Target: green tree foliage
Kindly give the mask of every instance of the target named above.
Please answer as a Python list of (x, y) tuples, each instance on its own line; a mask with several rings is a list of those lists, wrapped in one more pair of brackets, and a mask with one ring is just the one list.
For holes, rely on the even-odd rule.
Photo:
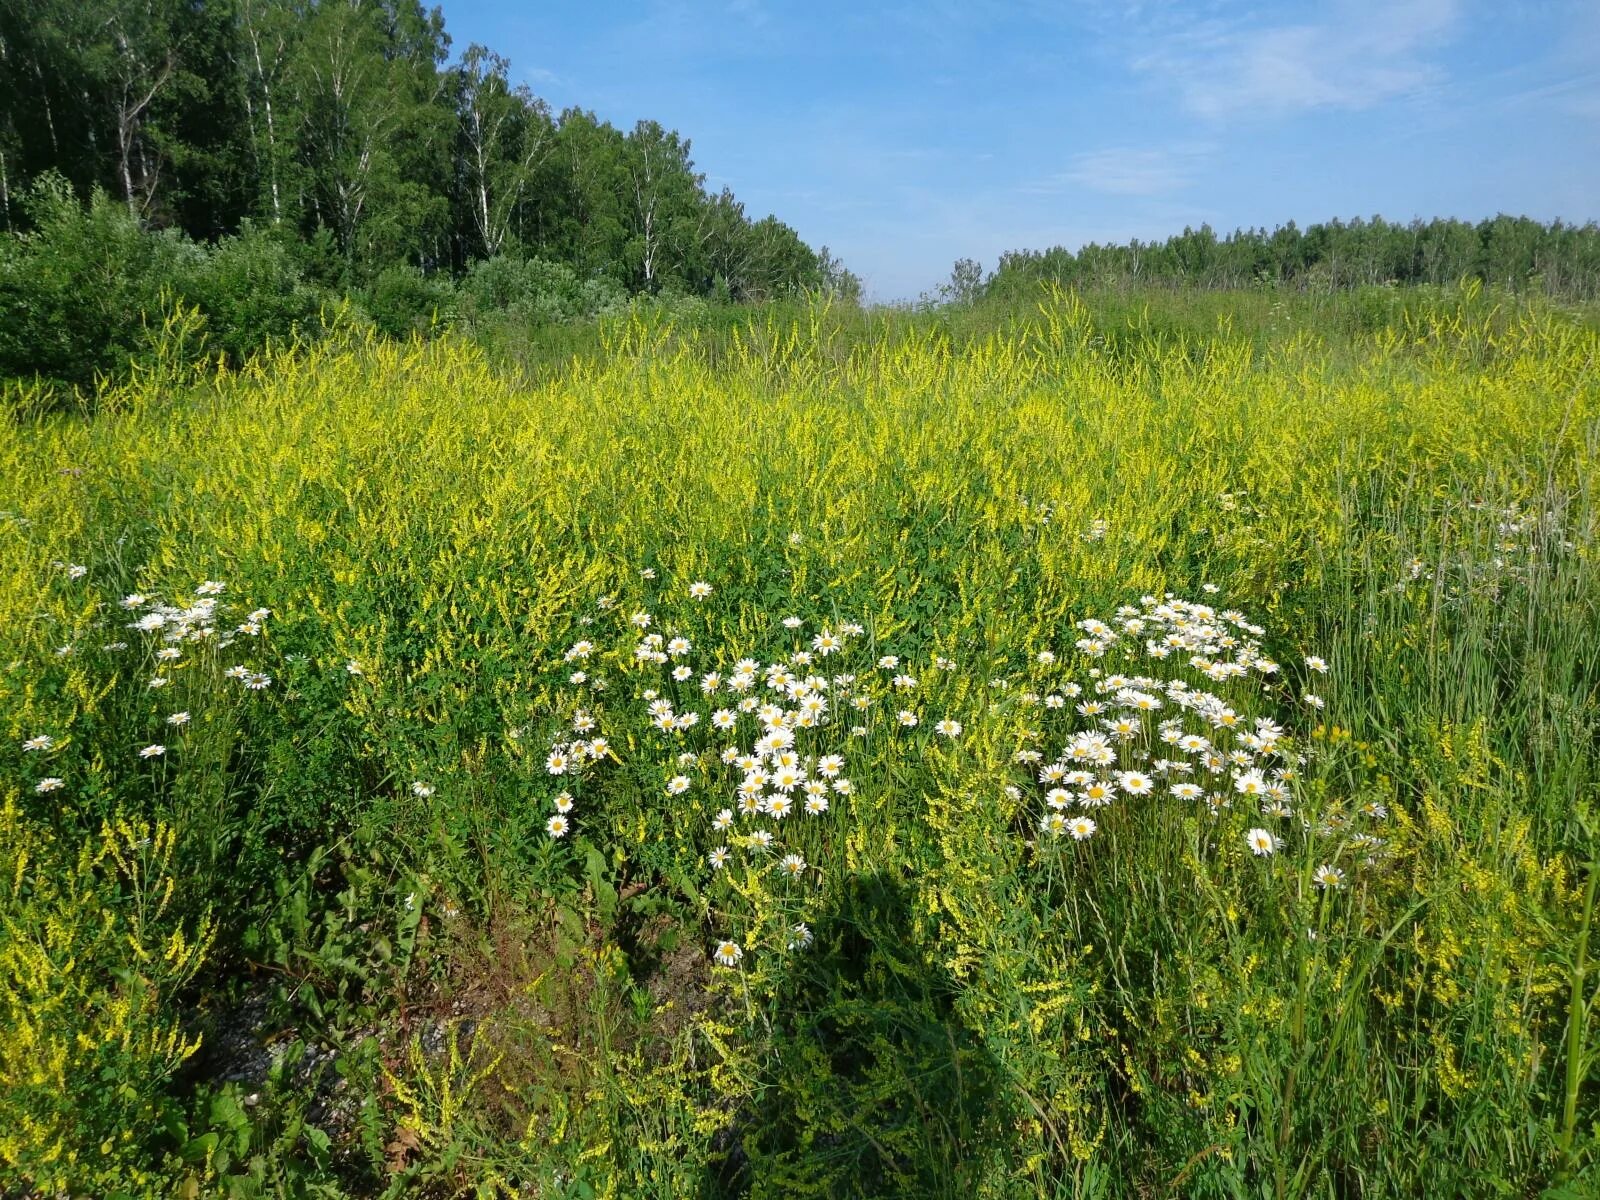
[[(60, 243), (66, 224), (58, 199), (76, 197), (102, 225), (112, 219), (92, 200), (98, 192), (112, 197), (135, 219), (103, 247), (109, 256), (142, 231), (163, 236), (120, 259), (119, 272), (167, 255), (211, 262), (201, 249), (177, 249), (182, 240), (219, 244), (253, 229), (251, 248), (226, 250), (222, 260), (288, 269), (330, 291), (359, 294), (381, 329), (422, 325), (472, 263), (499, 258), (540, 260), (535, 275), (561, 265), (573, 278), (535, 291), (565, 298), (527, 311), (588, 311), (607, 306), (613, 288), (638, 293), (755, 299), (821, 287), (853, 297), (859, 283), (773, 218), (753, 221), (730, 193), (708, 194), (685, 137), (648, 119), (626, 132), (577, 107), (559, 114), (515, 79), (510, 62), (481, 45), (470, 45), (454, 62), (441, 11), (412, 0), (0, 0), (0, 212), (12, 305), (30, 283), (16, 264)], [(28, 353), (15, 329), (52, 304), (50, 289), (6, 309), (7, 369), (83, 378), (126, 353), (126, 338), (68, 352), (58, 343), (88, 335), (61, 330)], [(164, 267), (136, 286), (141, 295), (85, 299), (80, 318), (99, 304), (134, 302), (133, 315), (158, 313), (149, 295), (174, 282)], [(26, 200), (46, 176), (55, 179), (43, 208)], [(595, 295), (572, 300), (592, 281)], [(77, 267), (57, 263), (63, 280)]]
[(96, 376), (112, 374), (153, 354), (164, 320), (183, 309), (194, 326), (190, 353), (220, 354), (236, 362), (272, 342), (284, 342), (317, 326), (324, 297), (304, 281), (289, 244), (269, 230), (247, 224), (241, 234), (210, 245), (189, 240), (173, 230), (145, 230), (120, 201), (98, 191), (87, 209), (78, 204), (66, 179), (54, 174), (43, 177), (18, 203), (28, 216), (29, 233), (0, 239), (0, 377), (38, 374), (74, 383), (91, 383)]
[(1146, 285), (1233, 288), (1270, 284), (1325, 291), (1384, 284), (1449, 284), (1469, 279), (1578, 299), (1600, 298), (1600, 227), (1592, 222), (1581, 226), (1502, 215), (1477, 223), (1438, 219), (1401, 225), (1378, 217), (1313, 224), (1302, 231), (1292, 222), (1278, 228), (1238, 230), (1222, 238), (1206, 225), (1157, 243), (1135, 240), (1123, 245), (1087, 244), (1075, 252), (1062, 248), (1006, 253), (983, 289), (991, 297), (1030, 293), (1041, 282), (1090, 287)]

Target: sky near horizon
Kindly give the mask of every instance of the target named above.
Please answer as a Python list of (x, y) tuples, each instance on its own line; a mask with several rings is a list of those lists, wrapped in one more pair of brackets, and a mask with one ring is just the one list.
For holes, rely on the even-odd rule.
[(752, 0), (640, 0), (578, 4), (554, 0), (431, 0), (441, 4), (456, 54), (477, 41), (512, 60), (512, 75), (559, 110), (576, 104), (625, 129), (647, 117), (685, 134), (710, 191), (729, 185), (754, 219), (772, 212), (814, 247), (828, 245), (882, 302), (912, 298), (947, 278), (954, 259), (971, 256), (991, 270), (1005, 250), (1165, 237), (1205, 222), (1219, 230), (1361, 216), (1482, 218), (1501, 212), (1578, 222), (1600, 219), (1600, 0), (1121, 0), (924, 0), (920, 3)]

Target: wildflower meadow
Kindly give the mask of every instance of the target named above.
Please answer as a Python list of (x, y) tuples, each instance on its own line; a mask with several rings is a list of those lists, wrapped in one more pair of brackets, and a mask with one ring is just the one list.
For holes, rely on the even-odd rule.
[(348, 331), (231, 366), (154, 362), (65, 412), (14, 386), (0, 430), (0, 1194), (21, 1196), (1038, 1197), (1592, 1197), (1600, 1195), (1600, 766), (1600, 330), (1585, 312), (1472, 288), (1438, 289), (1348, 328), (1306, 307), (1240, 328), (1221, 302), (1197, 331), (1061, 290), (981, 324), (776, 308), (715, 332), (640, 313), (603, 322), (596, 346), (540, 371), (453, 334), (403, 343)]

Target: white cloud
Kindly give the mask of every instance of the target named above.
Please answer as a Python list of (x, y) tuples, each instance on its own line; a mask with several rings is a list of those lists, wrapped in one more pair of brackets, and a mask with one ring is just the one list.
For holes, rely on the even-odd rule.
[(1169, 81), (1192, 112), (1217, 120), (1244, 114), (1269, 116), (1313, 109), (1360, 110), (1425, 90), (1443, 80), (1443, 70), (1431, 55), (1445, 44), (1458, 22), (1458, 0), (1342, 0), (1315, 20), (1264, 25), (1254, 16), (1195, 21), (1171, 13), (1160, 23), (1155, 48), (1135, 56), (1134, 68)]
[(1068, 170), (1055, 177), (1039, 190), (1050, 190), (1053, 183), (1074, 185), (1113, 195), (1138, 196), (1156, 196), (1180, 190), (1190, 182), (1192, 168), (1199, 155), (1193, 151), (1110, 148), (1076, 155)]

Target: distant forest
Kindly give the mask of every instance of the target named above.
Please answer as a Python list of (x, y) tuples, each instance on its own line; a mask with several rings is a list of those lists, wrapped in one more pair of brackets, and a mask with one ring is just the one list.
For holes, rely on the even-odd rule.
[(730, 190), (709, 193), (690, 155), (690, 140), (647, 119), (625, 132), (577, 107), (558, 113), (514, 79), (509, 61), (476, 44), (453, 59), (442, 13), (411, 0), (0, 0), (0, 228), (21, 232), (37, 225), (29, 200), (41, 178), (59, 175), (82, 202), (102, 189), (148, 229), (173, 230), (208, 243), (253, 227), (297, 240), (296, 261), (319, 283), (345, 288), (366, 285), (391, 266), (460, 274), (475, 260), (531, 256), (570, 267), (580, 279), (603, 279), (628, 290), (755, 299), (825, 285), (852, 285), (840, 266), (771, 215), (753, 220)]
[(1075, 252), (1061, 247), (1007, 253), (988, 280), (970, 259), (958, 262), (945, 291), (965, 298), (1032, 293), (1042, 281), (1082, 287), (1127, 286), (1193, 286), (1228, 289), (1264, 285), (1285, 285), (1315, 291), (1390, 284), (1451, 284), (1471, 279), (1516, 290), (1533, 290), (1568, 299), (1600, 299), (1600, 225), (1540, 221), (1503, 215), (1476, 223), (1446, 218), (1398, 224), (1378, 217), (1313, 224), (1302, 230), (1292, 222), (1277, 228), (1239, 230), (1220, 238), (1208, 225), (1161, 241), (1106, 245), (1088, 244)]

